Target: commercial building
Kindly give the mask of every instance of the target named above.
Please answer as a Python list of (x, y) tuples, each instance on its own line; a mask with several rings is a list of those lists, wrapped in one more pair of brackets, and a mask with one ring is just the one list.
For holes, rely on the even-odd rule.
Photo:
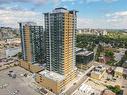
[(110, 90), (104, 90), (104, 93), (101, 95), (117, 95), (115, 93)]
[(44, 48), (44, 42), (43, 37), (44, 39), (44, 34), (43, 27), (41, 26), (37, 26), (36, 23), (32, 22), (26, 22), (22, 23), (19, 23), (20, 28), (21, 42), (23, 56), (23, 60), (28, 62), (31, 63), (43, 63), (44, 59), (44, 52), (43, 54)]
[(21, 42), (20, 38), (14, 38), (10, 39), (6, 39), (6, 43), (9, 44), (16, 44), (14, 45), (18, 44), (21, 44)]
[(88, 51), (85, 49), (78, 49), (76, 52), (76, 66), (81, 69), (85, 69), (86, 65), (88, 65), (88, 63), (92, 62), (94, 58), (94, 52)]
[(32, 64), (29, 62), (22, 60), (20, 60), (19, 63), (20, 66), (33, 73), (37, 73), (43, 70), (44, 70), (44, 68), (41, 64), (37, 63), (36, 64)]
[[(64, 86), (76, 77), (75, 56), (75, 39), (76, 25), (77, 23), (76, 18), (77, 20), (76, 12), (78, 12), (73, 10), (71, 11), (64, 8), (57, 8), (52, 11), (53, 12), (45, 13), (44, 12), (45, 26), (45, 36), (46, 56), (46, 69), (47, 69), (49, 73), (45, 70), (36, 77), (36, 81), (46, 88), (57, 94), (58, 94), (63, 91)], [(61, 79), (56, 79), (58, 77), (53, 78), (55, 76), (57, 76)], [(53, 75), (52, 73), (53, 71)], [(40, 79), (39, 77), (40, 75)]]
[(122, 67), (116, 67), (115, 71), (115, 75), (114, 76), (118, 78), (122, 78), (123, 76), (124, 68)]
[(17, 30), (9, 27), (0, 27), (0, 40), (4, 40), (16, 37), (16, 36), (18, 32)]
[(9, 48), (5, 50), (6, 54), (6, 58), (15, 56), (17, 54), (20, 52), (21, 52), (21, 48)]
[(123, 74), (123, 76), (126, 80), (127, 78), (127, 69), (124, 69)]
[(101, 91), (100, 91), (96, 89), (95, 89), (89, 85), (88, 85), (84, 83), (78, 88), (79, 89), (75, 91), (72, 95), (101, 95)]
[(98, 79), (98, 80), (102, 78), (106, 71), (106, 68), (101, 65), (96, 67), (95, 67), (93, 71), (92, 69), (91, 76), (92, 78), (97, 79)]
[(52, 71), (45, 70), (40, 72), (38, 72), (40, 73), (36, 75), (36, 78), (35, 78), (38, 83), (47, 89), (56, 94), (58, 94), (64, 90), (65, 89), (64, 78), (65, 80), (64, 76), (59, 74)]
[(79, 29), (77, 30), (77, 34), (82, 35), (83, 34), (87, 35), (91, 35), (104, 36), (108, 34), (109, 33), (105, 30), (101, 29), (91, 29), (87, 28), (89, 29)]
[(114, 71), (115, 71), (114, 76), (117, 78), (122, 78), (127, 79), (127, 69), (122, 67), (116, 67)]

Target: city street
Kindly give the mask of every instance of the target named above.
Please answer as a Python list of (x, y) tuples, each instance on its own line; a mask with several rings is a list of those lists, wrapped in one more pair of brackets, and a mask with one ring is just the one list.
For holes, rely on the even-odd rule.
[(127, 95), (127, 80), (123, 80), (123, 84), (124, 88), (123, 87), (124, 93), (123, 95)]
[(71, 88), (69, 88), (60, 94), (63, 95), (71, 95), (78, 87), (79, 89), (79, 87), (85, 80), (86, 82), (88, 78), (89, 80), (88, 76), (85, 76), (95, 67), (93, 66), (91, 67), (87, 70), (86, 71), (78, 81), (74, 82), (76, 84), (71, 84), (73, 85), (69, 87)]

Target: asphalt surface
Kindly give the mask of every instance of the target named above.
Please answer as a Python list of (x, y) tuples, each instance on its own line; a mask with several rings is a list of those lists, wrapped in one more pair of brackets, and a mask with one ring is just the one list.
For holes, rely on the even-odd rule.
[(64, 92), (60, 95), (71, 95), (76, 89), (80, 87), (83, 82), (88, 79), (88, 76), (85, 75), (87, 74), (95, 67), (93, 66), (89, 68), (84, 74), (78, 82), (77, 81), (75, 85), (74, 85), (69, 89), (65, 92)]
[[(15, 67), (1, 71), (0, 72), (0, 95), (40, 95), (40, 94), (30, 87), (29, 88), (28, 82), (24, 80), (21, 76), (21, 74), (26, 73), (30, 74), (29, 72), (22, 68), (18, 67)], [(8, 75), (9, 71), (12, 71), (18, 76), (14, 79)]]

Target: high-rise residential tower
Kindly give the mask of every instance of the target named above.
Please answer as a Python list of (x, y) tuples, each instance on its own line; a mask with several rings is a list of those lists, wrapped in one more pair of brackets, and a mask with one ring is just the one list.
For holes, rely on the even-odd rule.
[(75, 78), (76, 78), (77, 73), (76, 75), (75, 59), (76, 55), (75, 54), (75, 41), (77, 18), (76, 12), (78, 11), (72, 10), (68, 10), (64, 8), (57, 8), (52, 11), (53, 12), (44, 13), (45, 29), (45, 45), (46, 63), (46, 70), (44, 70), (40, 72), (36, 76), (35, 80), (44, 87), (57, 94), (58, 95), (64, 90), (66, 89), (67, 84)]
[(26, 22), (22, 23), (19, 23), (20, 28), (21, 42), (23, 56), (23, 60), (24, 60), (31, 63), (43, 63), (44, 59), (43, 48), (44, 50), (44, 39), (43, 41), (44, 36), (43, 38), (44, 34), (43, 27), (41, 26), (37, 26), (36, 23), (32, 22)]
[(50, 13), (46, 13), (44, 14), (45, 24), (46, 42), (46, 58), (47, 68), (49, 71), (53, 71), (62, 75), (67, 75), (75, 69), (75, 37), (76, 31), (77, 17), (76, 12), (78, 11), (71, 10), (71, 11), (64, 8), (57, 8)]

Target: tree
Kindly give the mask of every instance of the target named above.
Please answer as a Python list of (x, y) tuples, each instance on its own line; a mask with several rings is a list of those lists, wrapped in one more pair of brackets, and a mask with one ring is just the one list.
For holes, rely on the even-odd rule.
[(22, 57), (22, 52), (19, 52), (17, 55), (20, 60)]
[(127, 51), (126, 49), (125, 54), (127, 57)]
[(114, 53), (113, 52), (108, 50), (109, 51), (105, 51), (105, 56), (107, 57), (114, 58)]
[(107, 88), (113, 92), (117, 94), (118, 94), (122, 91), (121, 90), (119, 86), (114, 86), (108, 85)]
[(111, 61), (107, 61), (106, 64), (111, 65), (111, 66), (114, 65), (114, 61), (110, 60)]

